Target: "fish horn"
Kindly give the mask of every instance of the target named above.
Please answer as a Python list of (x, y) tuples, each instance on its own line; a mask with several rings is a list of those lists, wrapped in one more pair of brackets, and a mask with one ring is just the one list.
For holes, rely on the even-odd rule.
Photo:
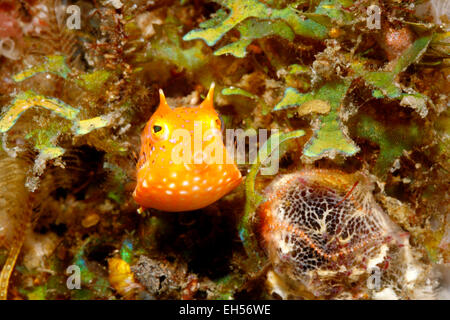
[(205, 99), (200, 105), (201, 108), (207, 108), (214, 109), (213, 104), (214, 92), (215, 84), (216, 83), (212, 82), (206, 98)]
[(159, 93), (160, 101), (159, 105), (157, 109), (157, 113), (158, 112), (166, 113), (171, 111), (171, 109), (169, 105), (167, 104), (166, 99), (164, 93), (162, 89), (159, 89)]

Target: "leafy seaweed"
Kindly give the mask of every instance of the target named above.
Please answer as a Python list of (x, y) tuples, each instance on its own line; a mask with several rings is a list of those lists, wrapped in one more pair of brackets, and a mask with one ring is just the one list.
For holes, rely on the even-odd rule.
[(219, 49), (214, 53), (217, 55), (229, 53), (237, 57), (245, 57), (245, 48), (255, 39), (273, 35), (277, 35), (292, 41), (294, 34), (301, 36), (317, 39), (324, 39), (328, 33), (326, 27), (310, 19), (306, 19), (294, 9), (290, 7), (282, 9), (277, 9), (269, 7), (262, 2), (255, 0), (214, 0), (218, 3), (229, 10), (229, 15), (225, 17), (224, 10), (221, 11), (209, 21), (200, 25), (200, 29), (192, 30), (182, 38), (186, 41), (197, 39), (202, 39), (210, 46), (214, 45), (228, 32), (236, 27), (242, 37), (236, 42)]
[(333, 155), (336, 153), (340, 153), (346, 156), (353, 155), (360, 150), (354, 142), (349, 139), (343, 131), (343, 126), (339, 118), (339, 111), (341, 103), (349, 86), (350, 85), (343, 82), (328, 82), (317, 90), (306, 94), (299, 93), (295, 88), (287, 88), (281, 101), (274, 107), (273, 111), (277, 111), (295, 107), (301, 107), (307, 104), (317, 105), (317, 108), (311, 107), (306, 108), (309, 110), (316, 110), (321, 108), (324, 104), (323, 102), (327, 102), (330, 106), (329, 113), (320, 117), (321, 122), (314, 132), (313, 136), (307, 143), (303, 151), (304, 155), (311, 158), (319, 158), (329, 154)]

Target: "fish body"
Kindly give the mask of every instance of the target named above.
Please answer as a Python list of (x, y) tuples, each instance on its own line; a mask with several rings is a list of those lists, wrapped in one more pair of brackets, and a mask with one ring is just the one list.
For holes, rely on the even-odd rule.
[(158, 210), (175, 212), (196, 210), (207, 206), (221, 198), (239, 185), (242, 179), (241, 174), (233, 160), (229, 156), (223, 143), (221, 129), (221, 121), (213, 106), (213, 93), (214, 85), (212, 85), (207, 97), (198, 107), (182, 107), (171, 109), (166, 101), (163, 93), (160, 89), (160, 105), (147, 123), (141, 135), (141, 148), (139, 160), (137, 164), (137, 184), (133, 196), (136, 202), (144, 208), (153, 208)]

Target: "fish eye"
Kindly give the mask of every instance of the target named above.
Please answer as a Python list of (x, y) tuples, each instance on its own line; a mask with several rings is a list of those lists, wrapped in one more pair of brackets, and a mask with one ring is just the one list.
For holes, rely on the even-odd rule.
[(169, 129), (166, 123), (159, 121), (155, 123), (150, 125), (149, 130), (149, 136), (151, 140), (151, 141), (156, 142), (168, 139), (169, 135), (170, 134)]

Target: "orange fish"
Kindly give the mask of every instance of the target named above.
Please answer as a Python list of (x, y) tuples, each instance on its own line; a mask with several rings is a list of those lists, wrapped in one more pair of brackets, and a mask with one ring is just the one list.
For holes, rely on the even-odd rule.
[(141, 147), (140, 156), (137, 166), (137, 185), (133, 195), (135, 201), (143, 207), (174, 212), (196, 210), (207, 206), (216, 201), (237, 187), (242, 180), (241, 174), (233, 160), (229, 156), (223, 143), (221, 129), (221, 121), (213, 106), (214, 82), (204, 101), (197, 107), (182, 107), (171, 109), (166, 101), (163, 91), (159, 90), (160, 98), (160, 103), (158, 108), (147, 123), (141, 135)]

